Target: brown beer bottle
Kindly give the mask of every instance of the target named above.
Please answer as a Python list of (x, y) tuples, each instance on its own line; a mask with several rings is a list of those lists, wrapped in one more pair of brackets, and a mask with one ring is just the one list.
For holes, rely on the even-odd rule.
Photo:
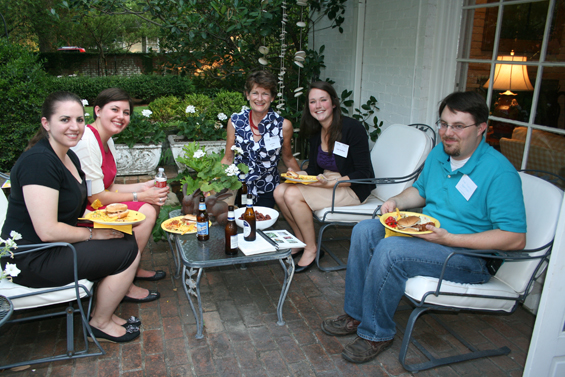
[(199, 203), (199, 209), (197, 217), (197, 239), (200, 241), (205, 241), (209, 239), (209, 217), (206, 209), (205, 198), (201, 195)]
[(238, 245), (237, 226), (235, 222), (234, 206), (228, 206), (228, 221), (225, 228), (225, 253), (228, 255), (236, 255), (238, 252)]
[(242, 185), (240, 189), (240, 193), (241, 207), (242, 207), (246, 206), (247, 200), (248, 189), (246, 183), (242, 181)]
[(244, 241), (254, 241), (256, 238), (256, 219), (255, 214), (253, 208), (253, 203), (252, 194), (247, 194), (247, 207), (243, 215), (244, 233)]

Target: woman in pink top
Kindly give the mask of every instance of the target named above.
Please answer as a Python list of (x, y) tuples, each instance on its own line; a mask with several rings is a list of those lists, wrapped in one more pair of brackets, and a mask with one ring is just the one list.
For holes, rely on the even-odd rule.
[[(105, 206), (109, 204), (121, 202), (128, 205), (128, 209), (141, 212), (146, 216), (146, 220), (133, 227), (140, 253), (145, 249), (153, 228), (160, 208), (164, 203), (169, 191), (168, 187), (164, 188), (155, 188), (153, 180), (144, 183), (130, 184), (116, 184), (114, 180), (117, 172), (117, 167), (114, 159), (115, 149), (112, 137), (125, 129), (130, 121), (130, 116), (133, 111), (133, 101), (126, 91), (118, 88), (110, 88), (101, 92), (97, 97), (94, 103), (94, 122), (86, 127), (83, 137), (73, 150), (79, 157), (81, 166), (92, 186), (87, 209), (94, 210), (90, 205), (97, 199)], [(148, 302), (160, 298), (159, 292), (138, 287), (132, 284), (123, 301), (133, 302)], [(159, 280), (165, 277), (165, 271), (149, 271), (139, 268), (135, 279), (142, 280)]]

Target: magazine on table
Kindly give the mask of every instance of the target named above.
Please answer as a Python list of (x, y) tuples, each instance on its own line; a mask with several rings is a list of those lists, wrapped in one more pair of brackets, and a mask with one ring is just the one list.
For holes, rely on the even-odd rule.
[(257, 230), (257, 236), (255, 241), (246, 242), (242, 233), (238, 234), (238, 248), (246, 255), (252, 255), (262, 253), (272, 252), (285, 249), (305, 247), (307, 245), (285, 230), (271, 230), (265, 231)]

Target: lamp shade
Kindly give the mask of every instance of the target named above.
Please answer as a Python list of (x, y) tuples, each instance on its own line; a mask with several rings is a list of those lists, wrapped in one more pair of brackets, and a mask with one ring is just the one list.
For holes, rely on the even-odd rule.
[[(530, 91), (534, 89), (529, 79), (526, 65), (512, 64), (496, 64), (494, 75), (493, 89), (498, 90), (523, 91)], [(509, 56), (498, 56), (496, 60), (505, 61), (525, 62), (527, 57), (521, 56), (515, 56), (513, 50)], [(483, 87), (488, 88), (490, 80), (490, 78)]]

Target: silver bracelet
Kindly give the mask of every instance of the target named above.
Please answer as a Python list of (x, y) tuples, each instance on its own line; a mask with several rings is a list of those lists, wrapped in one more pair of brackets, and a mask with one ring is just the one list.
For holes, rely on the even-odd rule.
[(133, 202), (138, 202), (138, 199), (137, 192), (133, 192)]
[(87, 242), (91, 240), (92, 239), (92, 235), (93, 233), (92, 228), (86, 228), (89, 230), (90, 234), (88, 239), (86, 240)]

